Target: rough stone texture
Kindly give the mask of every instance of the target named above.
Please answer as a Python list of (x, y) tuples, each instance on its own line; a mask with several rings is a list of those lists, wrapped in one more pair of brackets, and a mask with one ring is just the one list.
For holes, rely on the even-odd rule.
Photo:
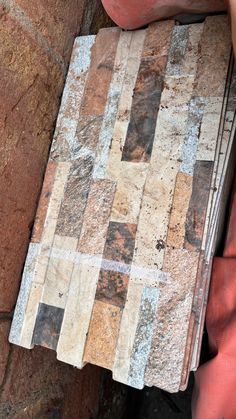
[(0, 386), (2, 385), (5, 373), (5, 369), (7, 364), (8, 354), (9, 354), (10, 346), (8, 342), (7, 337), (9, 333), (10, 326), (9, 321), (0, 321), (0, 349), (1, 347), (0, 354)]

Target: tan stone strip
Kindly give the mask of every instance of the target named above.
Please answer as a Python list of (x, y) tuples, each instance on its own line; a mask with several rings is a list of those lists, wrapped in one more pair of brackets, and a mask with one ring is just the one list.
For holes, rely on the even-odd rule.
[[(41, 302), (45, 304), (51, 305), (60, 308), (65, 308), (69, 287), (74, 265), (73, 261), (53, 258), (53, 254), (51, 254), (46, 275)], [(66, 251), (75, 252), (77, 247), (78, 241), (76, 238), (68, 237), (62, 237), (55, 235), (53, 243), (53, 248)]]
[(99, 301), (95, 301), (85, 349), (84, 357), (84, 361), (112, 370), (114, 362), (116, 345), (119, 333), (122, 311), (119, 307)]
[(196, 83), (194, 91), (194, 96), (211, 97), (222, 97), (224, 94), (225, 85), (222, 81), (226, 81), (226, 77), (231, 49), (231, 39), (227, 16), (213, 16), (206, 18), (200, 44), (201, 57), (198, 61), (198, 66), (196, 79)]
[(34, 345), (32, 344), (32, 340), (34, 328), (38, 310), (38, 308), (40, 300), (42, 294), (43, 286), (44, 285), (40, 284), (32, 282), (32, 283), (26, 310), (24, 317), (24, 321), (21, 334), (20, 345), (26, 348), (31, 349)]
[(180, 173), (177, 174), (174, 194), (173, 201), (168, 229), (167, 242), (167, 246), (180, 249), (183, 248), (186, 231), (186, 220), (190, 201), (192, 193), (192, 183), (193, 177), (185, 173)]
[(178, 392), (181, 383), (183, 363), (184, 357), (190, 318), (199, 257), (198, 252), (191, 252), (181, 249), (167, 249), (166, 251), (163, 269), (169, 273), (171, 278), (167, 284), (160, 284), (160, 295), (154, 332), (150, 354), (145, 375), (145, 383), (149, 386), (155, 386), (170, 392)]
[(79, 263), (75, 264), (72, 276), (66, 304), (62, 326), (57, 348), (57, 358), (60, 360), (78, 367), (78, 368), (82, 368), (84, 364), (83, 359), (83, 355), (93, 307), (102, 258), (100, 258), (100, 266), (97, 259), (95, 263), (93, 263), (93, 257), (88, 255), (81, 255)]

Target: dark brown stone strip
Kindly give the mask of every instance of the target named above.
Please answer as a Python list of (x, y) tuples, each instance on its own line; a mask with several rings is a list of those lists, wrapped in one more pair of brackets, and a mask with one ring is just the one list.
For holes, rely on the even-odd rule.
[(153, 145), (156, 126), (156, 121), (160, 103), (161, 94), (163, 87), (164, 76), (167, 60), (165, 56), (161, 57), (147, 58), (142, 58), (141, 61), (136, 83), (133, 96), (130, 121), (128, 128), (127, 135), (122, 155), (122, 161), (143, 162), (148, 162), (150, 159)]
[(34, 345), (40, 345), (51, 349), (56, 350), (60, 332), (64, 313), (64, 310), (60, 308), (41, 303), (40, 302), (34, 330), (33, 334), (32, 343)]
[(56, 232), (57, 235), (79, 238), (83, 221), (83, 216), (87, 201), (88, 194), (89, 192), (91, 175), (93, 167), (93, 159), (90, 155), (86, 157), (82, 157), (73, 162), (65, 189), (65, 193), (62, 202), (57, 223)]
[(184, 247), (189, 250), (200, 250), (201, 248), (203, 234), (209, 195), (211, 184), (213, 170), (213, 166), (214, 162), (208, 161), (196, 161), (194, 169), (193, 182), (192, 193), (186, 220), (185, 231), (185, 240)]
[(129, 277), (129, 271), (127, 266), (125, 270), (123, 265), (119, 267), (119, 263), (122, 264), (131, 265), (135, 243), (135, 238), (137, 226), (134, 224), (126, 224), (114, 222), (110, 222), (109, 225), (103, 255), (103, 259), (107, 260), (113, 262), (114, 265), (107, 269), (103, 268), (107, 265), (103, 263), (103, 267), (100, 272), (96, 294), (96, 300), (100, 300), (107, 303), (123, 308), (125, 304), (128, 287)]
[(120, 34), (120, 29), (117, 28), (101, 29), (96, 38), (96, 42), (92, 48), (91, 63), (87, 81), (86, 84), (81, 109), (81, 115), (99, 116), (104, 114), (107, 98), (109, 88), (113, 72), (116, 52)]
[(35, 220), (32, 236), (31, 241), (34, 243), (39, 243), (41, 239), (47, 212), (48, 207), (50, 199), (55, 178), (56, 169), (57, 167), (57, 163), (50, 161), (47, 166), (43, 185), (39, 202)]

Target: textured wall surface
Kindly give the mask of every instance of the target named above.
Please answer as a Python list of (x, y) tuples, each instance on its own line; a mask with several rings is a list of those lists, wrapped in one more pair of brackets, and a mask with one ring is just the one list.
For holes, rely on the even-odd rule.
[[(97, 409), (100, 381), (100, 373), (98, 369), (89, 367), (82, 372), (64, 365), (56, 360), (53, 352), (37, 348), (32, 352), (8, 345), (8, 337), (11, 319), (19, 287), (21, 275), (41, 187), (58, 109), (74, 38), (80, 32), (85, 3), (89, 6), (84, 0), (41, 0), (37, 1), (25, 0), (0, 0), (0, 145), (0, 229), (1, 233), (0, 250), (0, 418), (44, 418), (73, 417), (86, 419), (92, 416)], [(69, 389), (75, 384), (77, 396), (76, 413), (73, 406)]]

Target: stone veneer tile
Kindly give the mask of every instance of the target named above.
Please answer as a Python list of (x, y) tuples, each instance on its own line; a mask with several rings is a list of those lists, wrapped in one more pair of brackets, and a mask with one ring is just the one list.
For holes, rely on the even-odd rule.
[(77, 160), (71, 163), (70, 171), (65, 189), (64, 195), (60, 209), (59, 215), (57, 221), (56, 234), (62, 236), (68, 236), (76, 238), (79, 238), (82, 226), (84, 213), (87, 201), (87, 199), (90, 187), (90, 182), (93, 166), (93, 159), (90, 155), (89, 156), (81, 157)]
[(161, 94), (163, 87), (164, 76), (167, 59), (166, 57), (157, 57), (151, 58), (142, 58), (141, 61), (134, 91), (133, 96), (130, 120), (128, 127), (126, 139), (123, 149), (122, 156), (122, 161), (137, 162), (144, 162), (150, 160), (154, 138), (156, 125), (156, 121), (160, 103)]
[(98, 279), (102, 260), (101, 256), (83, 255), (80, 254), (77, 261), (74, 261), (74, 267), (69, 290), (64, 315), (61, 331), (57, 348), (57, 358), (62, 361), (66, 362), (79, 368), (82, 368), (84, 364), (83, 359), (83, 355), (89, 327), (95, 296)]
[(139, 314), (139, 318), (136, 331), (132, 352), (130, 359), (130, 364), (128, 380), (128, 384), (135, 388), (141, 389), (145, 386), (144, 379), (146, 364), (149, 356), (154, 328), (154, 322), (156, 315), (158, 305), (159, 295), (159, 289), (149, 287), (145, 287), (143, 290), (140, 305)]
[(31, 239), (31, 242), (36, 243), (40, 243), (42, 235), (45, 221), (49, 203), (55, 178), (56, 169), (57, 167), (56, 163), (50, 161), (47, 166), (42, 190), (35, 219), (34, 226)]
[(207, 97), (211, 96), (216, 97), (222, 97), (224, 94), (227, 70), (228, 68), (231, 49), (231, 39), (228, 27), (228, 19), (226, 15), (225, 17), (219, 16), (206, 17), (204, 25), (203, 33), (201, 38), (199, 50), (200, 54), (199, 55), (198, 65), (194, 95), (199, 96)]
[(91, 184), (87, 204), (83, 218), (83, 224), (79, 241), (78, 250), (83, 253), (94, 254), (102, 254), (105, 242), (108, 225), (113, 201), (115, 192), (116, 184), (109, 180), (105, 179), (103, 180), (94, 180)]
[(189, 205), (186, 222), (186, 230), (184, 248), (191, 250), (200, 250), (201, 248), (203, 234), (206, 215), (207, 207), (209, 196), (210, 191), (212, 174), (213, 170), (213, 162), (207, 161), (197, 161), (195, 165), (193, 179), (192, 194)]
[(75, 39), (72, 55), (62, 99), (53, 141), (50, 154), (50, 159), (60, 161), (65, 161), (77, 159), (77, 154), (75, 153), (78, 143), (75, 135), (84, 91), (87, 75), (90, 65), (91, 49), (95, 41), (95, 36), (88, 36), (84, 37), (79, 37)]
[(122, 312), (119, 307), (99, 301), (95, 301), (86, 344), (84, 355), (84, 362), (88, 362), (108, 369), (112, 369), (115, 355), (115, 350), (119, 333)]
[(90, 70), (88, 75), (81, 107), (81, 115), (94, 116), (103, 115), (104, 113), (107, 100), (107, 96), (113, 72), (116, 50), (120, 35), (120, 29), (117, 28), (101, 29), (96, 37), (96, 41), (92, 49)]
[[(75, 252), (77, 247), (78, 241), (76, 238), (68, 237), (62, 237), (55, 235), (53, 245), (53, 247), (49, 261), (44, 285), (43, 289), (43, 293), (41, 298), (41, 302), (45, 304), (55, 306), (59, 308), (65, 308), (69, 287), (74, 265), (73, 260), (67, 260), (66, 256), (68, 252)], [(58, 253), (60, 253), (59, 257), (55, 257), (55, 252), (53, 252), (54, 248)], [(65, 257), (63, 257), (63, 252), (65, 252)]]
[(163, 270), (170, 273), (170, 279), (168, 283), (160, 285), (160, 294), (151, 349), (145, 373), (145, 383), (149, 386), (156, 386), (170, 392), (175, 392), (179, 391), (181, 380), (182, 369), (190, 317), (198, 264), (199, 256), (198, 252), (189, 252), (183, 249), (167, 249), (165, 255)]
[(187, 174), (179, 172), (176, 177), (176, 181), (172, 206), (171, 211), (169, 224), (168, 229), (167, 242), (167, 246), (180, 249), (183, 248), (185, 236), (185, 226), (187, 214), (189, 206), (189, 202), (192, 194), (192, 183), (193, 177)]
[(26, 259), (22, 278), (21, 285), (15, 309), (9, 339), (10, 342), (15, 344), (20, 345), (22, 328), (23, 328), (24, 320), (26, 315), (27, 305), (31, 289), (31, 285), (33, 281), (34, 277), (36, 261), (39, 254), (40, 248), (40, 244), (36, 243), (30, 243)]
[[(113, 134), (118, 111), (119, 103), (123, 101), (123, 97), (124, 87), (127, 86), (126, 77), (130, 64), (128, 59), (130, 50), (131, 52), (134, 47), (135, 55), (140, 54), (140, 50), (142, 45), (144, 36), (143, 32), (137, 34), (137, 32), (129, 33), (121, 32), (120, 39), (117, 50), (113, 75), (109, 90), (107, 103), (97, 149), (97, 154), (95, 162), (95, 166), (93, 176), (95, 178), (104, 178), (105, 176), (107, 164), (109, 157), (110, 149), (113, 139)], [(129, 94), (128, 96), (130, 100)]]
[(62, 322), (63, 318), (64, 310), (60, 308), (41, 303), (39, 305), (33, 336), (32, 343), (36, 345), (40, 345), (48, 348), (56, 350)]

